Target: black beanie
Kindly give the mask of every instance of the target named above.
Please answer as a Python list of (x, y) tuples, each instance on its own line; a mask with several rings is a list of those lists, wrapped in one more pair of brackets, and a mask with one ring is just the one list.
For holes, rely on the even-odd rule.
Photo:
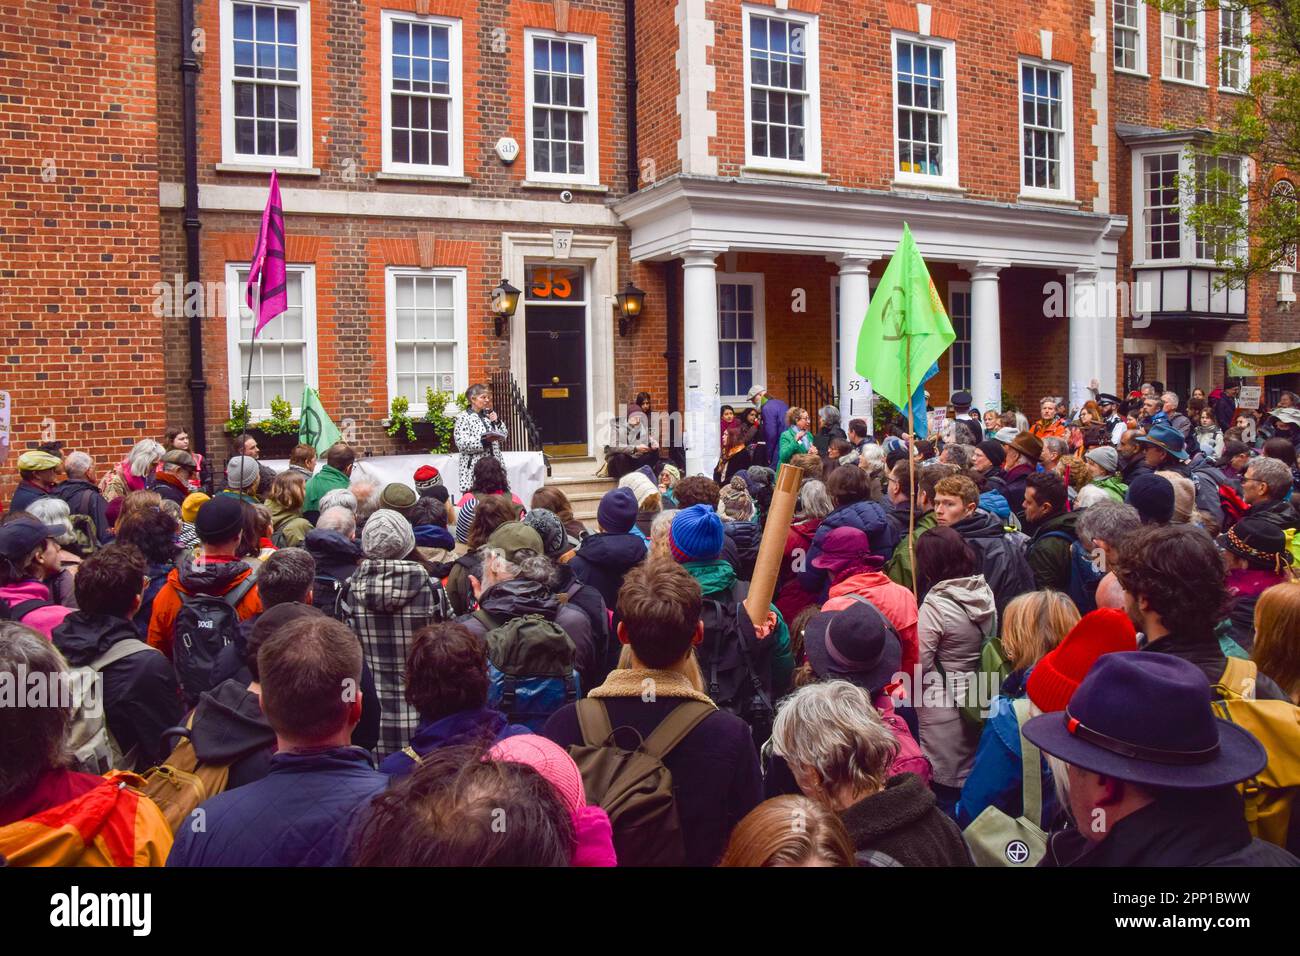
[(1001, 468), (1005, 461), (1005, 452), (1001, 442), (989, 439), (978, 443), (976, 447), (992, 462), (995, 467)]

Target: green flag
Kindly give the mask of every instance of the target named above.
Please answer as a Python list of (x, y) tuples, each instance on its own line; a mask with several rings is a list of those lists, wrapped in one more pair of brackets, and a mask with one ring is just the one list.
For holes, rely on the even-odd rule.
[(924, 380), (931, 367), (955, 340), (955, 333), (909, 228), (905, 222), (902, 237), (871, 300), (859, 333), (856, 371), (870, 382), (873, 389), (900, 408), (906, 408), (909, 397)]
[(319, 454), (324, 454), (329, 447), (341, 439), (341, 433), (325, 410), (315, 389), (305, 386), (302, 400), (300, 422), (300, 442), (313, 446)]

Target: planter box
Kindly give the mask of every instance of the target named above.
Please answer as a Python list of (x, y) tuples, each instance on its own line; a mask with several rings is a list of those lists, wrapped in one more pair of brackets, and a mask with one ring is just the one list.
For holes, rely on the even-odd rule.
[[(297, 433), (269, 435), (257, 427), (251, 427), (246, 432), (256, 439), (262, 459), (287, 459), (299, 442), (299, 437)], [(230, 435), (231, 440), (236, 436)]]
[[(444, 453), (448, 450), (436, 448), (437, 436), (436, 427), (433, 423), (415, 419), (412, 426), (415, 437), (414, 442), (408, 439), (405, 429), (400, 430), (396, 435), (391, 436), (394, 442), (406, 448), (440, 453)], [(386, 430), (390, 422), (386, 420), (382, 423)]]

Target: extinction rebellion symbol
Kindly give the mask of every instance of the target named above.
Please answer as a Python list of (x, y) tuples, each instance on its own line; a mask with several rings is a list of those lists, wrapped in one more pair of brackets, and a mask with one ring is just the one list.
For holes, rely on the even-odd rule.
[(1030, 855), (1029, 849), (1025, 843), (1019, 840), (1015, 840), (1008, 843), (1005, 849), (1005, 855), (1009, 862), (1013, 864), (1021, 864), (1027, 861)]

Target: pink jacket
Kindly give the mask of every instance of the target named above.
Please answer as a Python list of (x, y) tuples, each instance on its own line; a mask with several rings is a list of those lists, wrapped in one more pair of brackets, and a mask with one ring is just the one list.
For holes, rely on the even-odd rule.
[(887, 727), (892, 731), (900, 746), (899, 752), (890, 769), (890, 777), (909, 772), (917, 774), (928, 787), (932, 779), (932, 765), (911, 733), (906, 723), (895, 713), (892, 697), (882, 692), (874, 698), (873, 702)]
[(850, 595), (857, 594), (869, 600), (898, 631), (902, 647), (900, 670), (910, 676), (919, 658), (918, 623), (918, 610), (915, 598), (910, 589), (895, 583), (882, 571), (869, 571), (853, 575), (837, 582), (829, 590), (829, 599), (822, 604), (822, 612), (842, 610), (853, 604)]
[[(28, 579), (0, 588), (0, 598), (12, 606), (28, 600), (38, 599), (46, 601), (51, 600), (49, 588), (39, 580)], [(73, 609), (55, 604), (54, 606), (39, 608), (28, 613), (20, 622), (40, 632), (49, 639), (53, 631)]]

